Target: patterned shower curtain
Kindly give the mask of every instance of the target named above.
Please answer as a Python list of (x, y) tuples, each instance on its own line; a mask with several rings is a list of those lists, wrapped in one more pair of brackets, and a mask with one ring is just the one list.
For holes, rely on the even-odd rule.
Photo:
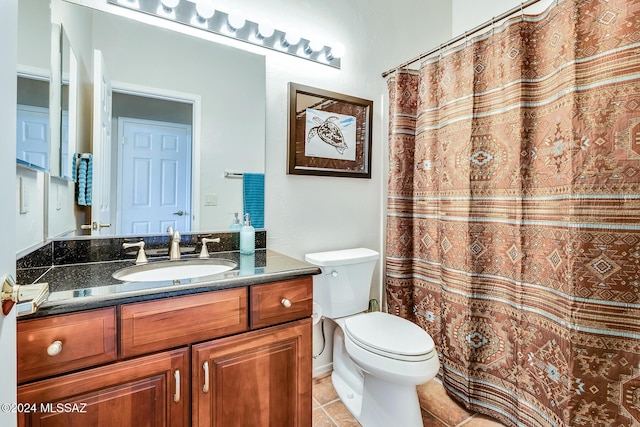
[(424, 61), (418, 70), (400, 70), (389, 80), (390, 108), (390, 167), (387, 226), (386, 293), (389, 311), (416, 322), (433, 336), (442, 363), (441, 378), (449, 394), (471, 410), (485, 413), (510, 426), (640, 426), (640, 0), (561, 0), (539, 16), (522, 15)]

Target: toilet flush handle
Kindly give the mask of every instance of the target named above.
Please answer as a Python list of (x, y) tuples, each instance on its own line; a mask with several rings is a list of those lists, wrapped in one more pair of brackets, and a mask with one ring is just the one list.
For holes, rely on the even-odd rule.
[(334, 278), (338, 276), (338, 272), (335, 270), (334, 270), (326, 275), (330, 276), (334, 277)]

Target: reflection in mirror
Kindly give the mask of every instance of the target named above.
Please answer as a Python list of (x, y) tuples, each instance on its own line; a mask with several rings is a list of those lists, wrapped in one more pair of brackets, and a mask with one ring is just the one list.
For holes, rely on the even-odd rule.
[(16, 153), (17, 163), (39, 170), (48, 170), (51, 163), (50, 148), (49, 89), (51, 56), (50, 43), (51, 30), (48, 3), (40, 0), (21, 0), (18, 4), (18, 54), (17, 61), (18, 65), (17, 96)]
[[(100, 167), (100, 176), (115, 177), (117, 184), (111, 183), (110, 218), (99, 222), (112, 224), (101, 231), (111, 234), (130, 234), (163, 232), (169, 224), (181, 232), (228, 229), (232, 221), (232, 212), (243, 212), (243, 180), (224, 178), (224, 170), (264, 173), (265, 91), (265, 62), (264, 57), (152, 25), (99, 11), (91, 10), (92, 34), (87, 36), (93, 49), (100, 50), (113, 88), (112, 159), (101, 159), (96, 150), (92, 150), (95, 167)], [(170, 136), (161, 132), (151, 133), (137, 140), (120, 132), (131, 131), (131, 120), (125, 122), (119, 118), (156, 121), (173, 130)], [(164, 101), (165, 116), (150, 113), (155, 108), (147, 101), (141, 102), (130, 97), (126, 102), (134, 111), (117, 111), (116, 99), (121, 93), (137, 95)], [(160, 210), (159, 206), (168, 214), (151, 222), (151, 215), (141, 213)], [(178, 105), (188, 103), (190, 112), (178, 113)], [(122, 159), (135, 159), (137, 164), (123, 165)], [(186, 122), (187, 129), (174, 130)], [(142, 151), (146, 145), (150, 148), (143, 157)], [(125, 188), (131, 192), (129, 196), (122, 192)], [(187, 118), (170, 117), (181, 114)], [(132, 207), (139, 211), (132, 215)]]
[(49, 81), (37, 76), (19, 75), (17, 79), (17, 111), (16, 134), (16, 156), (18, 164), (45, 171), (49, 169), (50, 134), (49, 119)]
[(77, 150), (77, 119), (78, 65), (77, 58), (66, 33), (62, 27), (61, 38), (61, 107), (60, 140), (60, 177), (65, 178), (72, 178), (73, 155)]
[[(93, 154), (94, 165), (111, 164), (106, 176), (116, 181), (109, 195), (114, 227), (107, 229), (110, 234), (136, 234), (147, 229), (120, 223), (130, 214), (120, 189), (131, 185), (137, 178), (128, 181), (118, 177), (118, 169), (127, 169), (119, 161), (125, 154), (115, 149), (109, 159), (96, 156), (92, 146), (93, 50), (102, 50), (116, 97), (130, 96), (124, 103), (137, 110), (119, 112), (113, 119), (114, 148), (122, 148), (121, 140), (116, 140), (121, 118), (185, 124), (184, 118), (149, 116), (153, 106), (132, 101), (132, 96), (137, 95), (189, 105), (190, 114), (170, 103), (171, 113), (189, 116), (186, 123), (190, 128), (190, 172), (186, 180), (189, 186), (178, 191), (189, 196), (183, 207), (173, 202), (171, 214), (189, 220), (191, 231), (227, 230), (233, 219), (233, 213), (243, 211), (243, 179), (225, 177), (225, 171), (263, 174), (265, 155), (265, 57), (198, 37), (166, 28), (166, 21), (148, 17), (127, 18), (96, 9), (105, 6), (97, 1), (94, 8), (77, 4), (80, 0), (19, 0), (18, 62), (25, 74), (41, 76), (44, 82), (50, 81), (53, 73), (62, 81), (72, 83), (74, 67), (77, 71), (77, 93), (72, 95), (73, 85), (50, 84), (49, 107), (52, 116), (53, 103), (62, 101), (69, 107), (68, 124), (61, 125), (60, 104), (55, 108), (58, 115), (50, 128), (49, 166), (53, 177), (60, 175), (66, 179), (51, 179), (41, 172), (26, 177), (26, 184), (34, 198), (48, 191), (43, 210), (40, 203), (32, 203), (30, 211), (18, 215), (19, 223), (31, 227), (43, 222), (45, 238), (86, 234), (79, 227), (91, 222), (91, 211), (98, 209), (99, 202), (87, 207), (77, 204), (73, 181), (68, 179), (73, 173), (73, 156), (76, 152)], [(75, 58), (76, 66), (52, 69), (52, 57), (57, 49), (63, 64), (71, 64)], [(17, 244), (19, 249), (40, 243), (35, 235)], [(52, 26), (58, 29), (55, 38), (56, 47), (52, 50)], [(59, 44), (61, 32), (67, 37), (61, 52)], [(69, 136), (69, 144), (61, 143), (60, 134)], [(77, 103), (77, 115), (71, 112), (74, 99)], [(137, 202), (143, 201), (143, 192), (137, 191)], [(77, 144), (73, 148), (73, 132)], [(21, 179), (25, 173), (18, 171)]]
[[(120, 206), (116, 220), (116, 234), (135, 234), (164, 233), (170, 225), (174, 230), (191, 230), (191, 141), (193, 117), (193, 106), (190, 102), (147, 97), (134, 94), (113, 92), (113, 134), (121, 143), (117, 148), (117, 171), (112, 176), (111, 188), (117, 188), (117, 200), (112, 201), (113, 206)], [(154, 145), (153, 140), (162, 142)]]

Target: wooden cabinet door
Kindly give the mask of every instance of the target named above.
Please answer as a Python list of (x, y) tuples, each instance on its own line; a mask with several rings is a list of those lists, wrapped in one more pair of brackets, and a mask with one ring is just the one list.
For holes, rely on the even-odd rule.
[(63, 426), (67, 427), (106, 426), (129, 427), (162, 426), (188, 426), (190, 405), (189, 388), (189, 356), (188, 347), (129, 360), (36, 382), (18, 387), (18, 400), (21, 410), (18, 415), (18, 426)]
[(241, 427), (279, 426), (277, 427), (311, 427), (311, 382), (312, 372), (311, 341), (312, 337), (311, 318), (301, 320), (192, 346), (192, 422), (192, 426)]

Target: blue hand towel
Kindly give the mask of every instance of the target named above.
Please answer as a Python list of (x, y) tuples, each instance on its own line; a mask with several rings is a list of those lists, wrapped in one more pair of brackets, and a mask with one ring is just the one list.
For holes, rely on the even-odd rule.
[(86, 196), (85, 194), (86, 201), (86, 205), (91, 207), (92, 203), (92, 177), (93, 161), (92, 156), (90, 153), (88, 159), (87, 164), (87, 170), (86, 177), (87, 175), (86, 191)]
[(74, 179), (76, 179), (76, 194), (77, 204), (80, 206), (91, 206), (92, 176), (92, 155), (88, 153), (76, 154), (77, 162), (77, 170), (73, 175)]
[(256, 228), (264, 228), (264, 174), (260, 173), (243, 173), (243, 203), (244, 213), (249, 213), (252, 226)]

